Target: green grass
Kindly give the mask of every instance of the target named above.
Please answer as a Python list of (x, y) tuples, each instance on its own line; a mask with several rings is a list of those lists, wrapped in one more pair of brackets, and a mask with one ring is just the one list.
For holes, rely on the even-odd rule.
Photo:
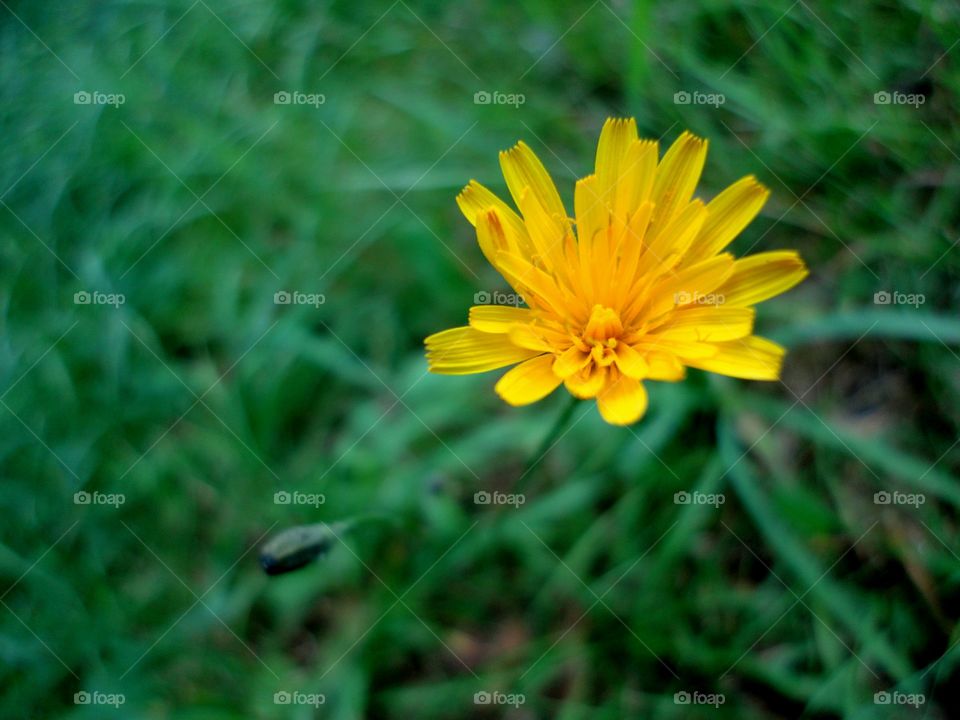
[[(557, 3), (138, 3), (118, 1), (57, 6), (11, 1), (0, 7), (4, 102), (0, 110), (0, 323), (0, 509), (0, 713), (3, 717), (272, 718), (444, 717), (657, 718), (947, 718), (958, 703), (960, 340), (958, 273), (960, 11), (947, 1), (838, 6), (830, 2)], [(644, 135), (670, 141), (686, 128), (711, 139), (703, 196), (753, 172), (774, 191), (762, 215), (734, 244), (735, 253), (796, 247), (813, 271), (802, 287), (759, 308), (758, 329), (791, 347), (782, 384), (744, 383), (693, 372), (683, 385), (652, 385), (650, 412), (634, 429), (609, 428), (586, 402), (522, 485), (527, 501), (519, 508), (474, 505), (477, 491), (512, 491), (566, 405), (559, 395), (527, 409), (509, 409), (491, 392), (495, 375), (455, 378), (425, 375), (423, 336), (464, 322), (476, 291), (507, 289), (482, 256), (453, 198), (471, 177), (504, 193), (495, 153), (523, 138), (541, 155), (571, 208), (573, 180), (590, 172), (598, 129), (610, 115), (634, 115)], [(372, 514), (386, 518), (357, 528), (320, 563), (292, 575), (267, 579), (256, 563), (256, 547), (284, 526)], [(524, 694), (520, 711), (474, 705), (475, 691)], [(922, 308), (874, 305), (875, 292), (923, 293)], [(878, 691), (924, 694), (920, 709), (875, 705)], [(279, 290), (324, 293), (320, 307), (274, 305)], [(80, 691), (124, 694), (121, 709), (75, 705)], [(876, 105), (875, 92), (925, 92), (922, 106)], [(320, 507), (274, 504), (275, 491), (324, 493)], [(524, 94), (521, 107), (473, 104), (480, 90)], [(320, 107), (273, 104), (279, 90), (324, 94)], [(277, 691), (325, 694), (321, 708), (274, 703)], [(874, 492), (924, 493), (919, 507), (876, 505)], [(120, 107), (73, 104), (74, 92), (123, 93)], [(721, 106), (674, 104), (676, 91), (723, 93)], [(124, 294), (120, 307), (74, 304), (77, 291)], [(682, 490), (724, 494), (720, 507), (674, 504)], [(77, 491), (124, 494), (120, 507), (74, 504)], [(674, 704), (681, 691), (724, 694), (721, 707)]]

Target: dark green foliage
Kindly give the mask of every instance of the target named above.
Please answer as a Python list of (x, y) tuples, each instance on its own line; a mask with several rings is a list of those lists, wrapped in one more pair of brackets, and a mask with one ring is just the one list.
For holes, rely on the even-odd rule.
[[(0, 716), (7, 718), (591, 718), (947, 718), (957, 706), (960, 467), (960, 216), (960, 11), (955, 3), (699, 2), (488, 3), (7, 2), (1, 9), (0, 190)], [(523, 483), (523, 505), (475, 504), (478, 491), (510, 493), (565, 404), (560, 394), (528, 409), (508, 409), (491, 392), (496, 376), (428, 377), (420, 343), (426, 334), (464, 323), (475, 292), (508, 289), (484, 260), (453, 198), (471, 177), (506, 195), (495, 153), (523, 138), (540, 154), (572, 209), (573, 180), (591, 171), (599, 128), (609, 115), (635, 115), (644, 135), (672, 141), (685, 127), (711, 140), (701, 192), (705, 199), (750, 172), (774, 191), (762, 215), (733, 245), (735, 253), (795, 247), (813, 270), (801, 287), (758, 308), (758, 329), (791, 347), (782, 385), (730, 381), (693, 372), (682, 385), (652, 385), (649, 415), (633, 429), (607, 427), (588, 403)], [(370, 513), (392, 521), (360, 525), (318, 563), (273, 579), (256, 562), (264, 538), (288, 526), (350, 519)], [(523, 693), (521, 709), (474, 704), (474, 692)], [(922, 707), (875, 705), (876, 692), (924, 693)], [(124, 695), (122, 707), (74, 704), (82, 691)], [(525, 95), (523, 106), (473, 103), (479, 91)], [(75, 92), (123, 94), (123, 105), (74, 104)], [(874, 304), (884, 291), (925, 295), (923, 306)], [(721, 707), (675, 703), (681, 692), (724, 695)], [(275, 104), (278, 91), (324, 95), (323, 104)], [(680, 92), (725, 95), (723, 105), (676, 104)], [(926, 96), (920, 106), (873, 102), (879, 92)], [(882, 492), (924, 496), (924, 504), (876, 504)], [(676, 503), (681, 492), (723, 497), (723, 504)], [(318, 298), (277, 305), (275, 293), (297, 291)], [(76, 304), (80, 291), (123, 304)], [(303, 493), (304, 502), (274, 502), (283, 491)]]

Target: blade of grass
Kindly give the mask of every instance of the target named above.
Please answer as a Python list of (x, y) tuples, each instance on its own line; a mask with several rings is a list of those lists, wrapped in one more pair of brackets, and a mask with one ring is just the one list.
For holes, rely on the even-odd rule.
[(795, 533), (790, 530), (789, 519), (779, 514), (761, 490), (762, 484), (753, 471), (749, 460), (742, 458), (743, 449), (738, 440), (732, 416), (723, 415), (718, 424), (718, 437), (720, 456), (728, 467), (731, 484), (775, 556), (783, 562), (800, 581), (802, 587), (814, 597), (858, 640), (862, 655), (877, 661), (887, 673), (902, 681), (912, 670), (907, 658), (891, 644), (865, 611), (861, 597), (857, 598), (838, 581), (831, 580), (827, 567), (798, 540)]
[(934, 461), (919, 458), (897, 449), (888, 442), (875, 438), (867, 438), (856, 434), (834, 423), (816, 417), (798, 407), (790, 411), (790, 403), (754, 394), (745, 394), (739, 399), (732, 400), (737, 408), (758, 412), (778, 422), (778, 427), (789, 429), (818, 444), (835, 449), (843, 454), (852, 454), (868, 465), (875, 465), (880, 475), (887, 474), (899, 479), (906, 485), (934, 496), (960, 507), (960, 484), (947, 473), (937, 469)]
[(771, 338), (790, 347), (814, 342), (864, 339), (874, 337), (960, 345), (960, 321), (951, 317), (915, 311), (894, 311), (875, 309), (862, 309), (843, 313), (821, 315), (805, 323), (783, 327), (770, 333)]

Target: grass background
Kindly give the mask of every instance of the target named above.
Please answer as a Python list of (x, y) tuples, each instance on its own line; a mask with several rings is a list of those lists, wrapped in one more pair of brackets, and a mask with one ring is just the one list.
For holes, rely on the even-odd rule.
[[(1, 10), (0, 203), (0, 426), (0, 715), (7, 717), (255, 718), (462, 717), (639, 718), (947, 718), (958, 705), (960, 386), (958, 275), (960, 8), (944, 0), (839, 5), (825, 2), (555, 3), (131, 2), (49, 4), (5, 1)], [(652, 385), (650, 413), (633, 429), (608, 428), (590, 403), (577, 405), (570, 428), (523, 481), (527, 500), (520, 509), (474, 505), (478, 490), (511, 491), (565, 406), (559, 395), (527, 409), (508, 409), (491, 392), (495, 376), (426, 377), (421, 338), (464, 321), (475, 292), (507, 289), (483, 259), (453, 197), (471, 176), (504, 193), (495, 153), (523, 138), (542, 156), (571, 208), (573, 180), (589, 172), (600, 126), (610, 116), (635, 115), (644, 135), (670, 141), (686, 128), (711, 139), (703, 197), (752, 172), (774, 191), (761, 217), (734, 243), (733, 251), (797, 248), (813, 270), (803, 286), (760, 307), (758, 329), (791, 347), (782, 384), (743, 383), (694, 372), (683, 385)], [(257, 568), (256, 549), (267, 535), (289, 525), (368, 514), (389, 518), (357, 528), (320, 565), (270, 580)], [(474, 692), (524, 693), (521, 709), (474, 705)], [(277, 290), (324, 293), (321, 307), (274, 305)], [(80, 691), (124, 694), (121, 709), (74, 704)], [(722, 507), (676, 505), (674, 492), (724, 493)], [(274, 704), (277, 691), (324, 693), (322, 707)], [(920, 708), (875, 705), (881, 691), (925, 694)], [(874, 305), (875, 292), (923, 293), (920, 307)], [(924, 493), (920, 507), (876, 505), (874, 492)], [(320, 507), (274, 504), (280, 490), (325, 494)], [(279, 90), (324, 94), (320, 107), (274, 104)], [(74, 92), (123, 93), (120, 107), (74, 104)], [(74, 304), (77, 291), (124, 294), (121, 307)], [(675, 692), (723, 693), (723, 706), (677, 705)], [(524, 94), (521, 107), (473, 103), (482, 90)], [(924, 93), (921, 106), (874, 104), (875, 92)], [(124, 494), (120, 507), (74, 504), (81, 491)], [(724, 94), (722, 106), (675, 104), (680, 91)]]

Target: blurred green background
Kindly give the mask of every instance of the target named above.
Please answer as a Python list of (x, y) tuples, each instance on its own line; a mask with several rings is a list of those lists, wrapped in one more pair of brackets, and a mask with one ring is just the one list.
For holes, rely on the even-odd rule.
[[(0, 437), (0, 716), (7, 718), (848, 718), (955, 717), (958, 698), (960, 387), (959, 251), (960, 6), (947, 0), (840, 4), (824, 2), (412, 2), (7, 2), (0, 9), (2, 59)], [(473, 177), (506, 196), (495, 153), (523, 138), (541, 155), (571, 208), (573, 181), (589, 172), (604, 118), (630, 115), (664, 146), (686, 128), (711, 140), (700, 195), (707, 198), (745, 174), (755, 173), (774, 194), (732, 251), (798, 248), (813, 271), (803, 286), (759, 308), (758, 331), (790, 346), (782, 384), (744, 383), (693, 372), (682, 385), (651, 384), (650, 413), (633, 429), (605, 426), (592, 403), (578, 404), (567, 430), (540, 459), (539, 448), (566, 407), (562, 393), (527, 409), (509, 409), (491, 392), (497, 373), (461, 378), (426, 376), (421, 341), (428, 333), (464, 323), (475, 292), (508, 289), (483, 259), (453, 197)], [(270, 579), (257, 566), (257, 548), (282, 527), (374, 513), (387, 519), (358, 526), (318, 565)], [(476, 504), (475, 492), (518, 492), (518, 478), (539, 458), (522, 482), (522, 506)], [(323, 304), (277, 304), (283, 291), (322, 294)], [(483, 103), (483, 92), (523, 95), (523, 104)], [(723, 495), (714, 505), (678, 502), (694, 492)], [(277, 492), (300, 493), (293, 503), (275, 502)]]

